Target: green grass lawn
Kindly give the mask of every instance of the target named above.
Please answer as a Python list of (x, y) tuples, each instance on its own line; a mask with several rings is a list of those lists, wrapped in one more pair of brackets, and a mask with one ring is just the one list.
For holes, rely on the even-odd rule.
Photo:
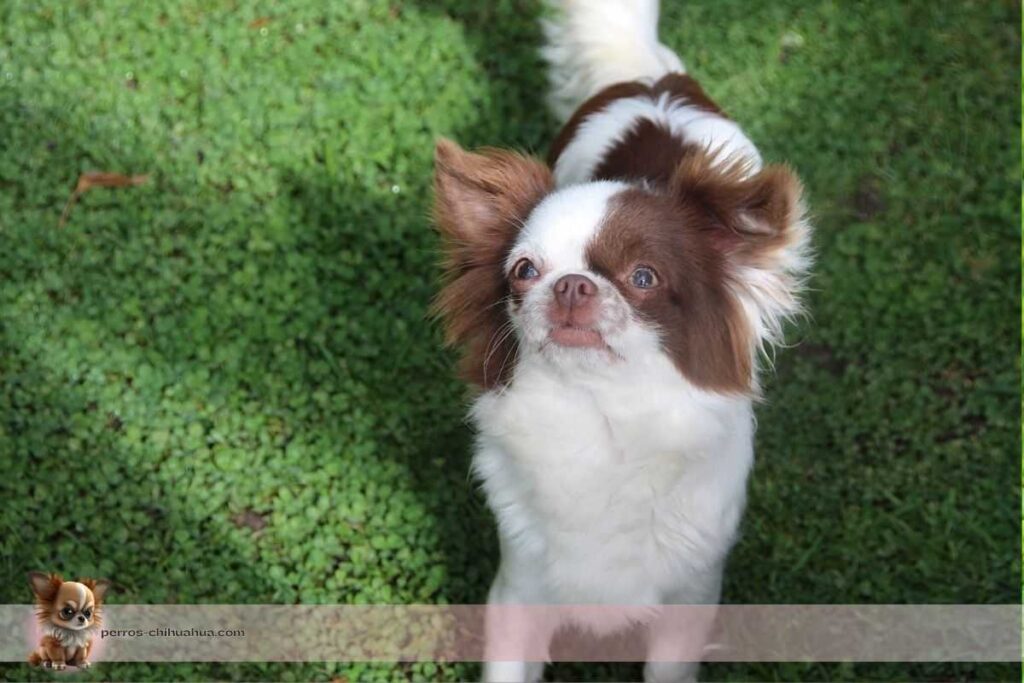
[[(0, 602), (28, 602), (27, 570), (110, 576), (120, 603), (461, 603), (482, 601), (498, 556), (490, 518), (467, 476), (469, 433), (463, 421), (466, 400), (436, 326), (425, 317), (438, 274), (436, 238), (429, 224), (432, 140), (446, 134), (466, 145), (506, 145), (544, 153), (556, 126), (543, 109), (535, 2), (258, 1), (5, 0), (0, 9)], [(692, 0), (665, 3), (661, 32), (717, 101), (747, 128), (769, 160), (791, 162), (806, 182), (815, 219), (818, 260), (806, 320), (779, 353), (759, 414), (758, 457), (743, 534), (730, 563), (724, 599), (733, 603), (1000, 603), (1020, 600), (1020, 9), (1016, 2), (888, 2)], [(329, 665), (103, 665), (69, 680), (466, 678), (476, 667)], [(711, 665), (709, 679), (1021, 678), (1018, 666)], [(150, 174), (145, 186), (85, 192), (61, 228), (60, 212), (81, 171)], [(638, 667), (558, 668), (562, 676), (637, 676)], [(5, 665), (7, 679), (51, 678), (21, 665)]]

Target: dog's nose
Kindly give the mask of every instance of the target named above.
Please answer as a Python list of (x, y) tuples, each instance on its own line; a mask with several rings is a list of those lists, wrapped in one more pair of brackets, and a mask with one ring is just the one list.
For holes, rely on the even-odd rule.
[(578, 274), (570, 274), (563, 276), (556, 281), (553, 286), (555, 297), (560, 306), (566, 309), (585, 307), (597, 293), (597, 285), (586, 276)]
[(78, 615), (77, 619), (79, 623), (84, 623), (86, 620), (84, 616), (82, 615)]

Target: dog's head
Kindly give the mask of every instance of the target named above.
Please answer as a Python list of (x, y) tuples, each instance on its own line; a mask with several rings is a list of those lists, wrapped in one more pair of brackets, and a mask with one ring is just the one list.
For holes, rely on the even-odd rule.
[(612, 181), (593, 182), (554, 190), (550, 170), (538, 160), (503, 151), (466, 152), (450, 141), (439, 142), (436, 155), (436, 220), (445, 243), (447, 281), (435, 304), (446, 323), (448, 342), (464, 347), (463, 370), (468, 380), (486, 389), (509, 382), (517, 362), (532, 357), (571, 372), (592, 372), (613, 364), (646, 363), (656, 356), (667, 357), (688, 382), (710, 391), (745, 393), (756, 391), (755, 353), (763, 344), (778, 339), (783, 320), (800, 308), (797, 297), (806, 263), (807, 237), (799, 180), (786, 168), (774, 165), (755, 172), (743, 163), (719, 159), (696, 147), (683, 158), (668, 185), (655, 188)]
[(110, 585), (108, 581), (83, 578), (76, 581), (63, 581), (59, 575), (33, 572), (29, 574), (29, 582), (35, 597), (36, 609), (40, 622), (71, 630), (83, 630), (100, 624), (103, 599)]

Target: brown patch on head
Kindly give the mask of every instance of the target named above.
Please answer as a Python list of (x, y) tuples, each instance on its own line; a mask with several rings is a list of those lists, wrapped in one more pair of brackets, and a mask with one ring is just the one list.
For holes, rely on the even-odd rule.
[(517, 350), (515, 336), (504, 303), (512, 294), (507, 281), (504, 262), (524, 222), (532, 210), (554, 186), (550, 171), (542, 162), (512, 152), (486, 149), (480, 153), (468, 153), (451, 141), (440, 140), (437, 146), (435, 160), (435, 221), (443, 239), (445, 283), (434, 304), (434, 310), (445, 322), (446, 343), (463, 348), (462, 374), (469, 381), (484, 388), (490, 388), (504, 382), (513, 367)]
[(81, 583), (76, 581), (67, 581), (62, 584), (54, 601), (55, 606), (59, 609), (69, 605), (76, 610), (78, 610), (95, 605), (95, 599), (91, 591), (88, 587)]
[[(652, 193), (638, 188), (626, 190), (615, 198), (602, 230), (588, 249), (587, 257), (590, 268), (613, 282), (632, 307), (644, 319), (656, 325), (662, 336), (662, 346), (681, 373), (699, 387), (725, 392), (744, 392), (750, 387), (751, 357), (747, 344), (749, 332), (737, 303), (727, 289), (728, 278), (724, 258), (702, 234), (709, 219), (699, 208), (682, 204), (669, 195)], [(629, 284), (629, 275), (639, 265), (652, 267), (660, 283), (651, 290), (639, 290)]]
[[(588, 249), (587, 258), (591, 268), (614, 283), (636, 312), (659, 328), (663, 347), (681, 373), (699, 387), (722, 392), (750, 392), (753, 387), (753, 358), (756, 339), (736, 293), (743, 288), (742, 267), (773, 267), (778, 253), (792, 238), (791, 225), (798, 211), (799, 184), (787, 169), (771, 166), (751, 175), (743, 164), (716, 164), (714, 159), (698, 148), (690, 147), (664, 190), (627, 189), (615, 197), (600, 233)], [(652, 267), (657, 274), (658, 285), (648, 290), (631, 286), (629, 278), (636, 266)]]
[[(548, 163), (553, 167), (564, 150), (575, 136), (578, 129), (588, 117), (603, 110), (615, 100), (642, 97), (655, 100), (665, 94), (673, 101), (696, 107), (718, 115), (724, 118), (729, 118), (704, 91), (697, 81), (688, 75), (677, 73), (670, 73), (651, 85), (636, 81), (614, 84), (605, 88), (584, 102), (575, 112), (562, 128), (556, 137), (549, 152)], [(620, 141), (612, 150), (625, 146), (625, 141)], [(621, 176), (600, 176), (604, 177), (623, 177)], [(635, 177), (648, 177), (643, 175)]]

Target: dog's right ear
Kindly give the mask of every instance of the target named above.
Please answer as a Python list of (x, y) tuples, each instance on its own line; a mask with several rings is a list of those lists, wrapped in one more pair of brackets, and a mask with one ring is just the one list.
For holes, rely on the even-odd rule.
[(435, 220), (449, 247), (476, 243), (505, 244), (515, 237), (522, 223), (533, 208), (553, 187), (552, 173), (545, 164), (536, 159), (505, 150), (487, 149), (477, 153), (467, 152), (450, 140), (441, 139), (437, 142), (435, 154)]
[(83, 584), (92, 591), (95, 599), (98, 603), (102, 601), (112, 584), (108, 579), (79, 578), (78, 582)]
[(442, 238), (444, 285), (433, 303), (433, 312), (444, 321), (446, 343), (462, 349), (462, 375), (474, 384), (487, 388), (501, 382), (514, 348), (514, 340), (502, 332), (507, 321), (503, 307), (497, 305), (508, 293), (504, 262), (530, 212), (553, 188), (552, 174), (546, 165), (535, 159), (512, 152), (492, 149), (476, 153), (467, 152), (453, 142), (442, 139), (436, 144), (434, 219)]
[(30, 572), (28, 576), (29, 582), (35, 595), (42, 600), (47, 601), (52, 600), (56, 595), (60, 587), (63, 582), (60, 576), (53, 574), (48, 575), (40, 572)]

